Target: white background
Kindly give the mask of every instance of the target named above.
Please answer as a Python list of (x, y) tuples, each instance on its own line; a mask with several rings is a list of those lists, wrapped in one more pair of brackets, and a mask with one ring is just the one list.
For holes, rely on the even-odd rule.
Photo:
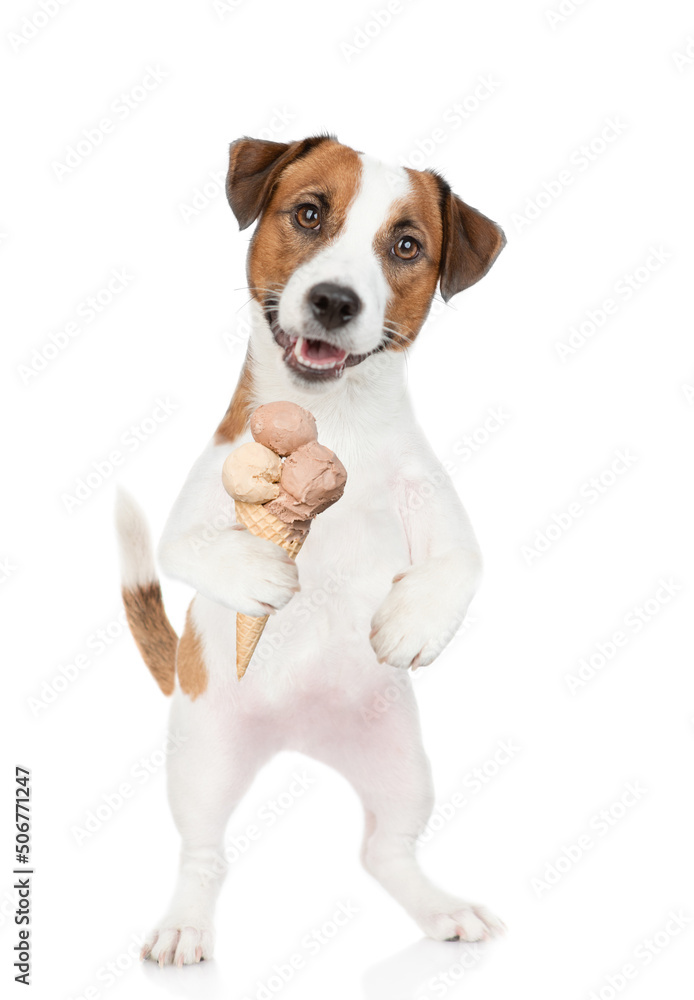
[[(691, 630), (693, 350), (691, 321), (694, 23), (688, 3), (588, 0), (580, 5), (534, 2), (403, 1), (376, 32), (369, 4), (238, 0), (219, 12), (211, 1), (72, 0), (47, 19), (36, 2), (3, 4), (1, 270), (5, 351), (0, 384), (5, 448), (1, 536), (4, 698), (1, 901), (3, 978), (13, 962), (11, 782), (15, 763), (33, 768), (34, 996), (40, 998), (198, 996), (421, 1000), (437, 997), (556, 999), (690, 997), (686, 960), (693, 946), (691, 761), (694, 733)], [(216, 961), (181, 971), (136, 963), (137, 939), (160, 916), (172, 888), (179, 842), (166, 803), (161, 754), (168, 708), (122, 627), (112, 511), (116, 480), (135, 492), (158, 532), (190, 465), (223, 415), (243, 359), (246, 233), (239, 234), (221, 188), (228, 142), (243, 133), (292, 140), (323, 130), (384, 159), (440, 168), (460, 195), (505, 226), (509, 244), (487, 278), (431, 317), (410, 357), (409, 382), (421, 422), (453, 475), (481, 539), (487, 571), (467, 628), (433, 666), (414, 675), (441, 807), (459, 790), (467, 800), (421, 850), (425, 867), (445, 887), (495, 908), (510, 926), (506, 939), (482, 948), (422, 941), (415, 925), (358, 866), (361, 808), (341, 777), (299, 756), (278, 758), (263, 772), (228, 828), (232, 838), (259, 824), (262, 837), (233, 864), (219, 905)], [(271, 828), (258, 818), (268, 802), (286, 793), (296, 769), (316, 780)], [(348, 900), (359, 913), (315, 955), (301, 942)], [(79, 846), (75, 830), (124, 783), (130, 797)], [(112, 269), (125, 269), (128, 284), (90, 323), (81, 304), (108, 284)], [(123, 462), (78, 505), (64, 499), (115, 449)], [(60, 169), (73, 145), (108, 116), (114, 128), (69, 171)], [(592, 845), (547, 888), (536, 882), (586, 834)], [(178, 407), (143, 442), (129, 436), (154, 412), (159, 397)], [(126, 115), (119, 95), (136, 89), (152, 67), (166, 76)], [(79, 332), (38, 371), (26, 369), (39, 356), (72, 320)], [(167, 609), (179, 629), (190, 592), (166, 582)], [(280, 991), (273, 971), (297, 952), (305, 965)], [(591, 655), (601, 667), (572, 694), (567, 681)], [(527, 551), (574, 504), (544, 554)], [(583, 324), (583, 345), (561, 357), (558, 346)], [(627, 639), (610, 659), (597, 653), (616, 631)], [(491, 764), (500, 740), (517, 748), (504, 766)], [(690, 922), (675, 936), (669, 911), (683, 911)], [(502, 427), (484, 430), (490, 407), (503, 411)], [(631, 806), (619, 804), (629, 781), (642, 789)], [(622, 474), (608, 472), (619, 450), (631, 456)], [(489, 778), (477, 794), (469, 773), (480, 766)], [(617, 305), (601, 326), (598, 311), (609, 297)], [(136, 762), (155, 755), (148, 781)], [(598, 499), (584, 484), (599, 477)]]

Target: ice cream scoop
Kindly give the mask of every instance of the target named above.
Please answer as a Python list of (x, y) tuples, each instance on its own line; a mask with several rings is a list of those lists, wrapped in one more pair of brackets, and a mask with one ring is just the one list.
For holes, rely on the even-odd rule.
[(280, 494), (279, 483), (282, 463), (275, 452), (261, 444), (254, 441), (242, 445), (227, 456), (222, 469), (222, 479), (225, 490), (235, 499), (247, 503), (264, 503), (274, 499)]
[(347, 473), (342, 463), (330, 449), (312, 440), (293, 451), (285, 460), (282, 467), (279, 495), (266, 508), (285, 522), (307, 521), (324, 511), (342, 496), (347, 478)]
[(312, 441), (316, 441), (317, 435), (315, 418), (310, 412), (295, 404), (287, 401), (279, 401), (259, 406), (251, 416), (250, 428), (255, 441), (271, 449), (278, 455), (284, 457), (289, 455), (298, 448)]

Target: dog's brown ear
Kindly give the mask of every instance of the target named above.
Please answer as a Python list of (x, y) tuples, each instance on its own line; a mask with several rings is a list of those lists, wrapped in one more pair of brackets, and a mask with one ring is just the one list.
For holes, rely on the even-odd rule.
[(440, 272), (440, 290), (444, 301), (475, 283), (485, 275), (506, 243), (506, 237), (498, 225), (475, 209), (469, 206), (453, 193), (445, 182), (441, 180), (442, 194), (443, 240)]
[(329, 137), (319, 136), (288, 143), (284, 143), (243, 137), (233, 142), (230, 147), (229, 167), (226, 182), (226, 193), (241, 230), (246, 229), (261, 213), (268, 201), (280, 174), (289, 163)]

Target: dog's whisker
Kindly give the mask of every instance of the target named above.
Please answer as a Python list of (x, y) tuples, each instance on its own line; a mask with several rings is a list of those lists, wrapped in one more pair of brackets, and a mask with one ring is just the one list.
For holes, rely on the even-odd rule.
[(252, 298), (250, 298), (246, 300), (237, 308), (236, 313), (238, 313), (246, 307), (252, 300)]
[[(254, 297), (252, 296), (246, 300), (240, 305), (236, 311), (239, 312), (252, 302), (254, 301)], [(268, 300), (263, 300), (263, 305), (265, 306)], [(277, 305), (279, 304), (277, 301)]]
[(284, 285), (270, 283), (268, 286), (248, 286), (249, 290), (253, 292), (261, 292), (270, 293), (274, 295), (280, 295), (284, 289)]
[[(277, 284), (273, 287), (255, 286), (242, 286), (234, 290), (236, 291), (247, 290), (251, 292), (251, 298), (244, 303), (244, 307), (255, 298), (262, 298), (262, 304), (266, 307), (269, 305), (276, 308), (279, 304), (279, 300), (285, 285)], [(273, 286), (273, 282), (269, 284)]]
[(408, 330), (407, 328), (394, 330), (386, 323), (383, 328), (386, 342), (396, 344), (406, 350), (410, 347), (414, 339), (414, 335), (412, 331)]
[[(277, 308), (279, 305), (279, 299), (268, 297), (263, 300), (262, 304), (264, 308)], [(237, 313), (246, 308), (254, 299), (253, 295), (245, 301), (236, 309)]]
[(259, 286), (247, 285), (235, 287), (233, 291), (246, 290), (252, 291), (257, 290), (265, 290), (269, 289), (278, 290), (282, 290), (286, 285), (286, 283), (273, 282), (269, 282), (267, 286)]

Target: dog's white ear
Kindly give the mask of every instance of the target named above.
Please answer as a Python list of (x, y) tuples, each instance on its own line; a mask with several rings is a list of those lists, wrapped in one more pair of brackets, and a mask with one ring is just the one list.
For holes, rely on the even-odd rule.
[(459, 197), (452, 193), (446, 182), (440, 179), (442, 195), (443, 241), (440, 271), (440, 290), (444, 301), (475, 283), (485, 275), (506, 243), (506, 237), (499, 226), (480, 212), (464, 203)]
[(246, 229), (262, 212), (283, 169), (296, 158), (304, 154), (327, 137), (321, 136), (285, 143), (243, 137), (231, 143), (229, 165), (226, 183), (227, 197), (241, 229)]

